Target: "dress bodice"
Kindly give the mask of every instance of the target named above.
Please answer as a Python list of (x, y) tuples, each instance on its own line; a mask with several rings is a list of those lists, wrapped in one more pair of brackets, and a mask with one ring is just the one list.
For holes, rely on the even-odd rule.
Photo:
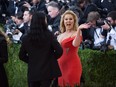
[(70, 53), (74, 52), (77, 53), (77, 48), (79, 47), (74, 47), (72, 44), (73, 41), (75, 37), (71, 37), (64, 39), (61, 43), (61, 45), (64, 51), (62, 52), (67, 53), (72, 52)]

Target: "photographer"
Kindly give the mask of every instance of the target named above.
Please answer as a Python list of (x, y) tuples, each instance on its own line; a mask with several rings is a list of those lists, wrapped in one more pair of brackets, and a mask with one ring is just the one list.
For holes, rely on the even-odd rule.
[(13, 17), (6, 17), (5, 22), (6, 20), (6, 24), (4, 26), (4, 30), (7, 35), (11, 38), (12, 38), (12, 33), (16, 27), (15, 18), (15, 16), (11, 16)]
[(21, 37), (24, 35), (25, 31), (25, 27), (23, 19), (23, 13), (22, 12), (18, 12), (15, 16), (15, 22), (17, 26), (16, 28), (13, 32), (13, 40), (17, 43), (19, 43), (21, 41)]
[(50, 31), (53, 32), (53, 33), (56, 37), (58, 35), (60, 30), (59, 31), (60, 19), (61, 18), (59, 6), (57, 2), (53, 1), (52, 1), (47, 4), (46, 5), (46, 6), (48, 13), (49, 16), (48, 21), (49, 19), (48, 23), (49, 27), (48, 25)]
[(19, 43), (20, 41), (20, 39), (25, 32), (24, 27), (23, 17), (23, 13), (20, 12), (16, 14), (15, 17), (14, 21), (11, 19), (9, 19), (7, 23), (5, 25), (6, 33), (14, 43)]
[(97, 12), (93, 11), (89, 13), (87, 18), (87, 22), (90, 26), (90, 28), (82, 31), (83, 39), (83, 43), (85, 48), (96, 49), (100, 49), (101, 43), (102, 42), (104, 41), (104, 36), (103, 38), (101, 34), (103, 30), (101, 27), (103, 25), (99, 23), (96, 21), (100, 19), (100, 14)]
[(107, 26), (103, 25), (102, 27), (106, 28), (105, 29), (102, 33), (103, 36), (106, 37), (106, 41), (108, 44), (108, 48), (111, 49), (112, 49), (116, 50), (116, 11), (112, 11), (108, 13), (107, 18), (108, 23), (110, 27), (111, 28), (107, 28)]

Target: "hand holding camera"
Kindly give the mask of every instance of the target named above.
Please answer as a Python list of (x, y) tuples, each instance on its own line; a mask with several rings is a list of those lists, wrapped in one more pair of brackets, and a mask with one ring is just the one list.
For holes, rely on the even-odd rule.
[(17, 34), (21, 31), (17, 29), (16, 29), (13, 31), (13, 35)]
[(107, 30), (111, 29), (111, 25), (108, 21), (104, 21), (104, 25), (100, 26), (104, 29)]

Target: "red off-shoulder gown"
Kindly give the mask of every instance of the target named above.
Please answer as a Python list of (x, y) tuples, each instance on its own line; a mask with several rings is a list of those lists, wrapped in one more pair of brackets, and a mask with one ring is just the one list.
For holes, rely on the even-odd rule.
[(65, 86), (70, 85), (72, 87), (77, 84), (80, 85), (80, 80), (82, 72), (82, 67), (80, 59), (78, 55), (78, 47), (74, 47), (72, 44), (72, 40), (73, 41), (75, 37), (71, 37), (67, 38), (61, 42), (61, 45), (63, 49), (63, 56), (62, 54), (61, 58), (58, 59), (58, 61), (62, 74), (62, 76), (58, 78), (58, 83), (60, 87), (67, 87)]

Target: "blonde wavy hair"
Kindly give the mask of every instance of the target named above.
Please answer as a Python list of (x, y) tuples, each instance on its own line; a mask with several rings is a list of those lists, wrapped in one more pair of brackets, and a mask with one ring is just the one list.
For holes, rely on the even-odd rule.
[(64, 23), (64, 19), (65, 15), (70, 14), (72, 15), (74, 19), (74, 23), (73, 30), (75, 30), (76, 31), (78, 27), (78, 20), (77, 16), (73, 11), (69, 10), (65, 11), (61, 16), (60, 25), (60, 29), (61, 33), (65, 32), (66, 31)]

